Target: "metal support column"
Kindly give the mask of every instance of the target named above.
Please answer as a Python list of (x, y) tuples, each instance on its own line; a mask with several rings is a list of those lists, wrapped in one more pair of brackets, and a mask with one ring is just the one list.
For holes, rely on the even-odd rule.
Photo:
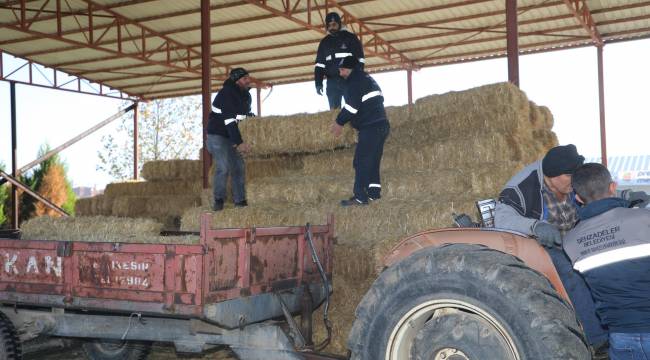
[(411, 106), (413, 105), (412, 83), (412, 69), (407, 69), (407, 85), (408, 101), (408, 105)]
[(262, 111), (261, 104), (262, 106), (261, 97), (261, 87), (258, 86), (256, 89), (257, 101), (257, 116), (262, 116)]
[(518, 57), (519, 53), (518, 48), (518, 34), (517, 11), (517, 0), (506, 0), (506, 12), (507, 48), (508, 70), (508, 81), (519, 87), (519, 74)]
[(209, 171), (211, 163), (211, 157), (207, 149), (207, 127), (211, 110), (211, 103), (210, 99), (211, 91), (211, 76), (210, 69), (211, 49), (210, 42), (211, 44), (210, 9), (210, 0), (201, 0), (201, 47), (202, 69), (202, 103), (203, 115), (202, 119), (203, 129), (203, 146), (202, 150), (203, 164), (203, 188), (208, 189), (208, 183)]
[(603, 55), (603, 46), (597, 46), (598, 75), (599, 99), (600, 124), (601, 150), (601, 163), (605, 166), (607, 166), (607, 157), (606, 134), (605, 111), (604, 88), (604, 78)]
[[(16, 178), (17, 170), (17, 135), (16, 112), (16, 103), (15, 82), (11, 81), (10, 84), (10, 97), (11, 119), (11, 128), (12, 150), (12, 176)], [(18, 190), (16, 186), (12, 186), (12, 228), (17, 230), (19, 223), (19, 213)]]
[(139, 160), (138, 153), (138, 107), (139, 103), (134, 101), (133, 116), (133, 130), (134, 128), (133, 135), (133, 179), (136, 180), (138, 179), (138, 164)]

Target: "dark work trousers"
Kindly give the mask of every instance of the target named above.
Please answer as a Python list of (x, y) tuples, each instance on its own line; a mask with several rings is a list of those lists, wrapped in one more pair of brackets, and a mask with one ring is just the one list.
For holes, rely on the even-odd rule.
[(229, 177), (231, 177), (231, 183), (233, 198), (233, 202), (236, 203), (246, 200), (245, 183), (245, 164), (241, 155), (236, 149), (233, 144), (228, 138), (218, 135), (208, 134), (207, 141), (207, 147), (215, 162), (215, 168), (213, 180), (213, 195), (215, 200), (225, 200), (226, 194), (226, 185)]
[(608, 330), (602, 326), (597, 315), (594, 301), (589, 288), (581, 275), (573, 269), (571, 262), (562, 249), (558, 248), (546, 249), (551, 258), (574, 307), (578, 318), (584, 330), (587, 340), (590, 345), (599, 345), (605, 342), (608, 338)]
[(390, 127), (388, 122), (367, 128), (362, 129), (358, 131), (358, 142), (355, 151), (353, 166), (355, 170), (354, 195), (357, 199), (366, 202), (369, 198), (376, 199), (380, 198), (381, 193), (380, 168), (384, 145), (390, 131)]
[(344, 93), (345, 85), (345, 80), (340, 77), (333, 77), (331, 78), (327, 78), (326, 89), (326, 96), (327, 94), (330, 109), (337, 109), (341, 108), (341, 101)]

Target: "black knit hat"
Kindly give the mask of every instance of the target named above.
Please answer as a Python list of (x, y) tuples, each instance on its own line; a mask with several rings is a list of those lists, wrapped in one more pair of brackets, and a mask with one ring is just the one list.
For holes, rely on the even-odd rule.
[(325, 20), (325, 26), (327, 27), (328, 24), (333, 21), (337, 23), (338, 23), (339, 26), (341, 26), (341, 18), (339, 14), (335, 12), (331, 12), (327, 14)]
[(244, 69), (245, 68), (239, 67), (231, 70), (229, 75), (230, 79), (236, 82), (240, 79), (250, 74)]
[(568, 145), (555, 147), (549, 150), (542, 161), (542, 169), (545, 176), (550, 177), (556, 177), (565, 174), (573, 174), (578, 167), (584, 163), (585, 158), (577, 153), (576, 145), (569, 144)]
[(359, 62), (356, 57), (352, 56), (346, 56), (340, 61), (339, 68), (342, 68), (353, 69), (357, 66)]

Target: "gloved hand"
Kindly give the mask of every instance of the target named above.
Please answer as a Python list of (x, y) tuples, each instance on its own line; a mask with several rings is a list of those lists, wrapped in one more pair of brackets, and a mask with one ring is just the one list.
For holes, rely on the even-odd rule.
[(322, 96), (323, 92), (323, 86), (321, 85), (316, 85), (316, 90), (317, 94)]
[(558, 229), (553, 225), (547, 222), (542, 221), (538, 221), (532, 226), (533, 234), (537, 239), (540, 244), (545, 247), (551, 248), (555, 245), (561, 246), (562, 242), (561, 235)]
[(637, 207), (644, 208), (649, 204), (650, 200), (650, 196), (644, 191), (639, 191), (623, 190), (621, 193), (621, 197), (626, 200), (630, 202), (633, 207)]
[(247, 117), (256, 117), (255, 113), (251, 112), (250, 111), (247, 115)]

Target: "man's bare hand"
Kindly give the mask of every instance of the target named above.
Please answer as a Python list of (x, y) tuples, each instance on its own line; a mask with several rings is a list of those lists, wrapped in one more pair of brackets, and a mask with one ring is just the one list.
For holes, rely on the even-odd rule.
[(331, 132), (335, 137), (339, 137), (341, 135), (343, 128), (343, 126), (342, 126), (335, 122), (335, 123), (332, 124), (331, 128)]
[(242, 154), (247, 154), (251, 149), (251, 145), (247, 143), (242, 143), (237, 146), (237, 151)]

